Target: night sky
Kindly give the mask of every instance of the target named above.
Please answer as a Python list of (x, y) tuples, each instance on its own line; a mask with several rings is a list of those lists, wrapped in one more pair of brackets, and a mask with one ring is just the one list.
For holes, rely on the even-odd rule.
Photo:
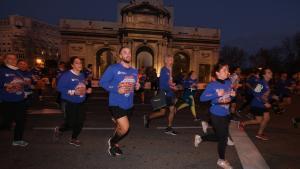
[[(280, 44), (282, 39), (295, 33), (300, 30), (300, 0), (241, 0), (211, 0), (207, 1), (193, 0), (164, 0), (165, 5), (170, 5), (174, 6), (175, 18), (175, 25), (180, 26), (194, 26), (220, 28), (222, 32), (222, 45), (236, 45), (250, 51), (254, 51), (260, 47), (271, 47)], [(10, 15), (15, 14), (32, 17), (52, 24), (58, 24), (60, 18), (84, 19), (91, 20), (101, 20), (116, 21), (117, 15), (117, 4), (118, 0), (0, 0), (0, 18), (4, 18)]]

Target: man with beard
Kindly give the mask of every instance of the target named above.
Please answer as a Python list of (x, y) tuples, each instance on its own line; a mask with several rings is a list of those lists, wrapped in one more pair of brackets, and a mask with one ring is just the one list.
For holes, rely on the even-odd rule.
[(116, 64), (110, 65), (104, 73), (99, 82), (101, 87), (102, 87), (109, 92), (109, 109), (111, 113), (112, 120), (115, 124), (115, 130), (113, 136), (109, 138), (108, 143), (108, 151), (109, 155), (114, 156), (118, 156), (123, 154), (123, 153), (118, 144), (124, 137), (128, 134), (130, 125), (129, 126), (129, 121), (132, 114), (133, 108), (133, 102), (134, 90), (138, 90), (140, 87), (137, 76), (138, 74), (137, 70), (131, 67), (130, 63), (132, 58), (130, 48), (126, 47), (122, 47), (119, 51), (120, 62)]

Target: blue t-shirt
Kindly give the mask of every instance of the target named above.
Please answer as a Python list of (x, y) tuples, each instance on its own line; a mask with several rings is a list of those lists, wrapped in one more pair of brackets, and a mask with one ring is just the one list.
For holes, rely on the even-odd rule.
[(264, 100), (264, 98), (268, 98), (269, 97), (264, 95), (268, 93), (266, 92), (270, 92), (270, 87), (269, 89), (268, 81), (267, 83), (264, 79), (260, 79), (253, 90), (252, 89), (253, 94), (253, 98), (250, 105), (251, 105), (251, 107), (265, 108), (264, 103), (265, 105), (266, 100)]
[[(123, 64), (117, 63), (119, 64), (114, 64), (108, 67), (99, 81), (100, 86), (104, 88), (105, 90), (109, 92), (109, 106), (117, 106), (121, 108), (126, 110), (132, 108), (133, 106), (133, 100), (135, 84), (136, 84), (138, 76), (138, 72), (136, 69), (132, 68), (127, 68), (122, 65)], [(119, 94), (118, 91), (119, 87), (125, 87), (126, 90), (125, 94)]]
[(190, 79), (188, 79), (183, 80), (182, 84), (183, 82), (183, 87), (186, 89), (195, 88), (191, 86), (197, 83), (197, 79), (193, 79), (189, 78)]
[[(0, 68), (0, 98), (2, 101), (13, 102), (18, 102), (24, 100), (25, 97), (24, 88), (25, 83), (21, 73), (20, 70), (17, 69), (17, 70), (12, 69), (6, 66), (4, 66)], [(6, 88), (10, 88), (11, 89), (9, 93), (6, 89)]]
[(188, 79), (183, 80), (182, 85), (183, 83), (184, 90), (184, 94), (183, 92), (182, 99), (183, 99), (189, 102), (190, 102), (190, 98), (191, 94), (193, 96), (196, 92), (196, 87), (192, 85), (195, 85), (197, 83), (197, 79), (192, 79), (190, 78)]
[(43, 79), (41, 78), (45, 75), (44, 74), (42, 69), (39, 70), (35, 68), (34, 67), (31, 71), (32, 74), (36, 80), (38, 80)]
[(81, 95), (71, 95), (70, 92), (74, 92), (76, 89), (77, 88), (86, 88), (85, 79), (83, 73), (81, 73), (78, 75), (77, 75), (70, 70), (62, 74), (58, 81), (57, 88), (57, 89), (61, 94), (61, 98), (64, 100), (74, 103), (82, 103), (85, 99), (86, 95), (85, 94), (80, 96)]
[(254, 87), (255, 87), (259, 80), (259, 77), (258, 79), (255, 75), (251, 75), (251, 76), (247, 78), (246, 83), (247, 83), (252, 87), (247, 87), (246, 91), (247, 91), (248, 94), (252, 94), (252, 91)]
[(171, 96), (173, 97), (175, 95), (171, 88), (170, 87), (169, 82), (171, 78), (171, 74), (170, 70), (166, 67), (165, 66), (161, 68), (159, 80), (159, 86), (160, 90), (161, 90), (165, 91), (167, 96)]
[[(232, 89), (231, 85), (231, 81), (227, 79), (222, 82), (219, 81), (219, 80), (212, 82), (209, 83), (200, 97), (200, 101), (204, 102), (205, 101), (211, 101), (211, 103), (210, 112), (215, 115), (220, 116), (226, 116), (230, 114), (229, 109), (230, 103), (222, 104), (218, 102), (223, 99), (231, 99), (230, 92), (231, 94)], [(218, 96), (217, 91), (218, 90), (224, 90), (225, 94), (222, 96)]]

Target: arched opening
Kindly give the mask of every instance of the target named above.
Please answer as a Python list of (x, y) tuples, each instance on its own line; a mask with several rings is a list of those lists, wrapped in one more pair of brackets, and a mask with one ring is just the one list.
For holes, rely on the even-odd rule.
[(151, 67), (153, 67), (154, 59), (153, 60), (154, 56), (154, 53), (152, 49), (146, 46), (142, 46), (144, 47), (140, 47), (136, 52), (136, 65), (137, 69)]
[(189, 72), (190, 66), (190, 58), (186, 53), (180, 52), (178, 53), (176, 53), (174, 57), (173, 72), (173, 77), (175, 77), (175, 79), (181, 79), (183, 75)]
[(96, 54), (96, 77), (100, 77), (104, 72), (109, 65), (116, 63), (116, 59), (115, 59), (111, 50), (112, 49), (107, 48), (103, 48), (99, 50), (98, 50)]

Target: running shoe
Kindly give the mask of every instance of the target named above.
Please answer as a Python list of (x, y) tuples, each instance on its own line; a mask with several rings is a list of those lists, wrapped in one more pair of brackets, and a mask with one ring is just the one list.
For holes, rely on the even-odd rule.
[(15, 146), (26, 147), (29, 143), (23, 140), (17, 140), (19, 141), (14, 141), (12, 142), (12, 146)]
[(118, 144), (116, 144), (115, 147), (115, 151), (116, 155), (122, 155), (123, 153), (123, 152), (120, 148)]
[(196, 147), (200, 146), (199, 145), (202, 141), (202, 139), (200, 135), (195, 135), (194, 142), (194, 146)]
[(111, 142), (111, 138), (109, 138), (108, 143), (108, 151), (109, 155), (113, 157), (118, 156), (123, 154), (122, 150), (118, 147), (120, 146), (112, 145)]
[(194, 122), (200, 121), (201, 119), (197, 117), (195, 117), (194, 120)]
[(258, 139), (265, 141), (268, 141), (270, 139), (264, 134), (257, 134), (255, 137)]
[(208, 123), (206, 121), (202, 121), (201, 123), (203, 132), (206, 134), (207, 132), (208, 127)]
[(59, 131), (59, 127), (58, 126), (54, 128), (54, 132), (53, 136), (54, 140), (55, 141), (59, 140), (62, 135), (62, 133), (63, 132)]
[(220, 159), (218, 159), (217, 164), (218, 166), (223, 168), (224, 169), (233, 169), (233, 168), (228, 161)]
[(233, 140), (229, 137), (228, 136), (227, 145), (230, 146), (234, 146), (234, 144)]
[(77, 147), (81, 146), (81, 142), (77, 139), (71, 139), (69, 142), (69, 144), (74, 146)]
[(240, 121), (238, 124), (238, 128), (243, 131), (245, 130), (245, 126), (243, 122)]
[(171, 135), (175, 136), (175, 135), (179, 134), (170, 127), (168, 127), (165, 129), (165, 133)]

